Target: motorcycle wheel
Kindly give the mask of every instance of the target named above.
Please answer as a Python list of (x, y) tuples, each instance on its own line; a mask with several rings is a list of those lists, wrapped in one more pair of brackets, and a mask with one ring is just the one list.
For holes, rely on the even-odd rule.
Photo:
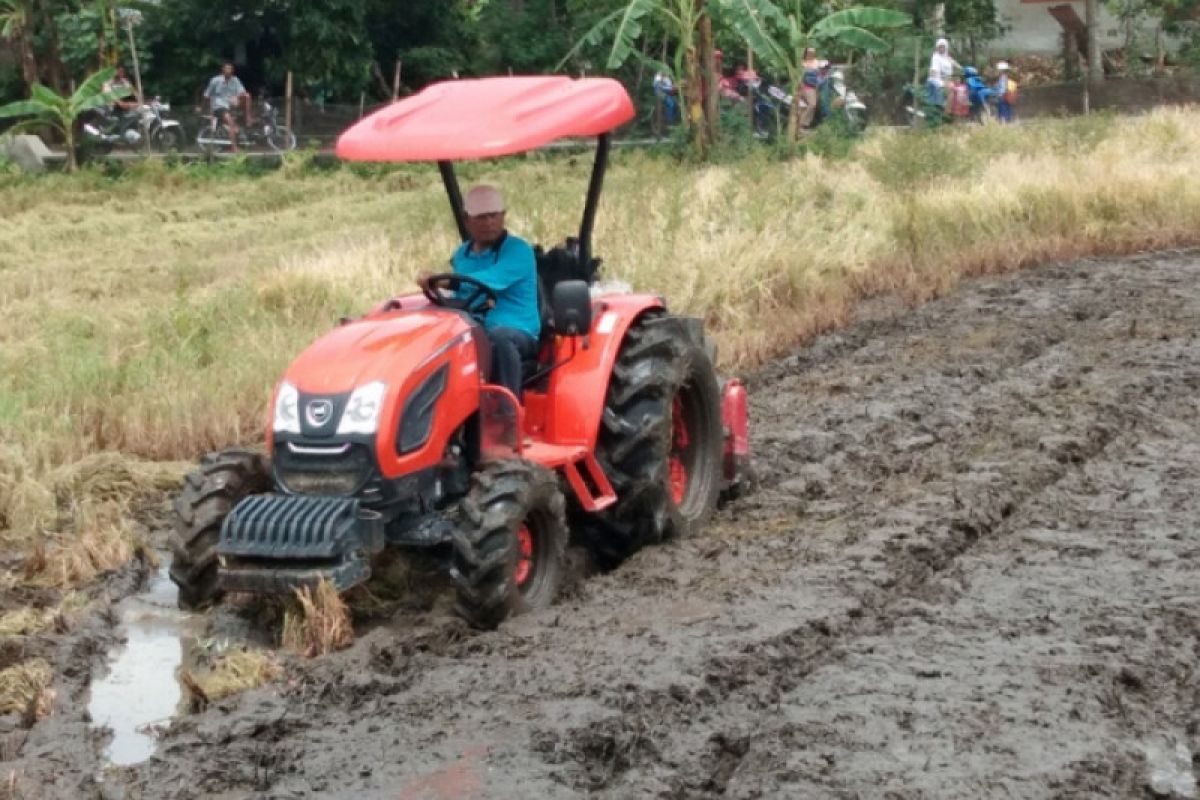
[(222, 122), (215, 123), (210, 122), (200, 129), (197, 135), (196, 143), (198, 148), (207, 156), (211, 156), (224, 149), (228, 148), (232, 140), (227, 126)]
[(854, 134), (859, 134), (866, 130), (867, 124), (867, 119), (865, 109), (851, 108), (847, 107), (845, 112), (848, 127), (850, 132)]
[(294, 150), (297, 143), (295, 135), (287, 127), (279, 126), (273, 129), (267, 136), (267, 144), (276, 152), (284, 152)]
[(86, 137), (81, 144), (81, 149), (86, 156), (104, 156), (110, 154), (113, 149), (113, 145), (98, 138)]
[(152, 137), (152, 145), (157, 152), (164, 153), (179, 153), (183, 148), (184, 136), (181, 128), (176, 126), (162, 127), (155, 131)]

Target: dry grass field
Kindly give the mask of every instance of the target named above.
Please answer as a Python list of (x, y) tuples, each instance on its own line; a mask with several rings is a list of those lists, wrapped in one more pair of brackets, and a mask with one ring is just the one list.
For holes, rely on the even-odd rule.
[[(145, 163), (119, 175), (0, 176), (0, 547), (25, 581), (70, 589), (140, 551), (127, 517), (132, 506), (177, 481), (182, 465), (210, 448), (259, 440), (274, 378), (297, 352), (342, 314), (361, 312), (385, 296), (410, 290), (415, 273), (441, 267), (456, 241), (437, 171), (426, 167), (321, 170), (299, 155), (276, 171), (251, 176), (244, 165), (194, 168)], [(664, 294), (673, 308), (706, 316), (728, 369), (753, 365), (847, 319), (857, 299), (876, 291), (898, 291), (917, 301), (945, 292), (964, 276), (1089, 253), (1126, 251), (1200, 241), (1200, 111), (1165, 110), (1137, 118), (1100, 117), (916, 134), (877, 130), (846, 159), (753, 157), (733, 165), (699, 168), (643, 153), (619, 152), (609, 175), (595, 238), (607, 278)], [(506, 188), (513, 231), (551, 246), (576, 228), (591, 158), (558, 154), (464, 168), (463, 181), (487, 179)]]

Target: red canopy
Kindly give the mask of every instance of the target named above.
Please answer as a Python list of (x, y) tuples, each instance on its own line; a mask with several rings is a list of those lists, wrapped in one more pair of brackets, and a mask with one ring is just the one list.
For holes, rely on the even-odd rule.
[(440, 161), (487, 158), (524, 152), (563, 137), (600, 135), (630, 121), (635, 114), (631, 99), (620, 82), (607, 78), (572, 79), (564, 76), (539, 77), (499, 77), (436, 83), (414, 96), (383, 108), (356, 123), (339, 137), (335, 151), (340, 158), (357, 161)]

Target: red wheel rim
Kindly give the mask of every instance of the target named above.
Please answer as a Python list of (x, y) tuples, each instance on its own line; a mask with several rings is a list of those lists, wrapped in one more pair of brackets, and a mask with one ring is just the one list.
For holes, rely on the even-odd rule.
[(533, 536), (527, 525), (522, 524), (517, 533), (518, 547), (518, 559), (515, 570), (515, 578), (518, 588), (523, 587), (529, 580), (533, 573), (534, 565), (534, 543)]
[(681, 394), (677, 394), (674, 399), (672, 410), (672, 441), (668, 462), (671, 496), (677, 506), (682, 503), (686, 495), (689, 478), (686, 458), (690, 437)]

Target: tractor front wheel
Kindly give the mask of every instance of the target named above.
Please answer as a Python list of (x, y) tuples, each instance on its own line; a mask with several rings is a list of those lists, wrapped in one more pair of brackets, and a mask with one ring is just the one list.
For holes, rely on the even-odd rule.
[(199, 470), (186, 475), (183, 491), (174, 500), (175, 526), (169, 540), (173, 559), (168, 573), (178, 587), (178, 603), (181, 608), (192, 610), (219, 600), (217, 549), (221, 526), (225, 518), (237, 503), (249, 495), (268, 491), (272, 485), (266, 460), (261, 454), (242, 450), (227, 450), (206, 455), (201, 461)]
[(474, 627), (492, 629), (512, 614), (548, 607), (557, 596), (564, 572), (564, 554), (568, 536), (565, 515), (565, 504), (555, 473), (544, 467), (518, 459), (493, 463), (475, 475), (472, 487), (460, 505), (460, 521), (452, 540), (451, 576), (457, 588), (457, 612)]

